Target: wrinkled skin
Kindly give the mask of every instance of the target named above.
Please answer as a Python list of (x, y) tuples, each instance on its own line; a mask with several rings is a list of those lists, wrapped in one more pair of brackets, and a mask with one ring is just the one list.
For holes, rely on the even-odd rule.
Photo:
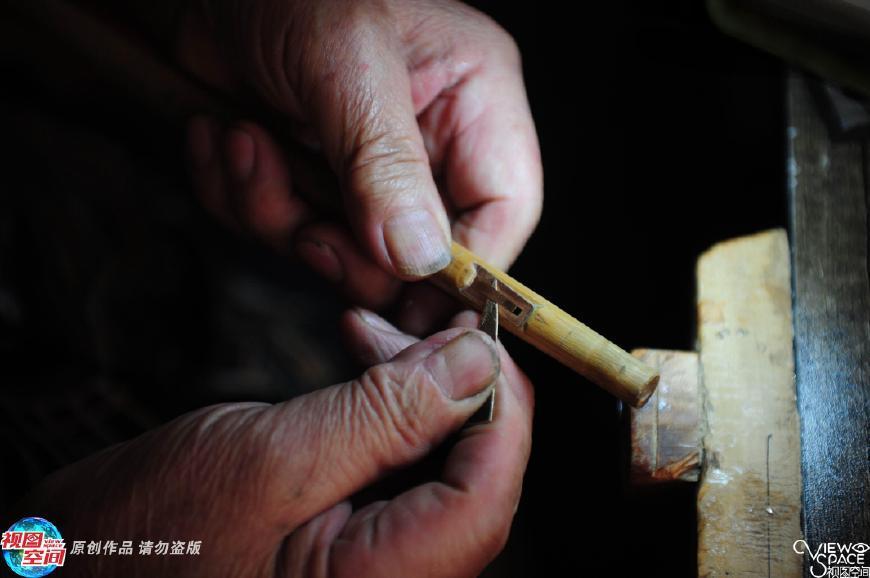
[[(401, 333), (369, 312), (349, 312), (344, 321), (351, 345), (361, 359), (376, 364), (358, 379), (275, 405), (247, 403), (212, 406), (181, 417), (160, 428), (54, 473), (21, 504), (21, 515), (36, 512), (59, 525), (70, 549), (73, 540), (133, 540), (136, 553), (139, 540), (202, 540), (200, 556), (70, 556), (63, 571), (68, 576), (158, 576), (439, 577), (476, 575), (503, 548), (520, 495), (522, 476), (529, 456), (532, 402), (530, 384), (503, 351), (477, 331), (456, 326), (422, 341)], [(494, 383), (499, 389), (495, 421), (466, 429), (451, 450), (440, 479), (417, 486), (392, 499), (352, 511), (346, 498), (388, 471), (417, 460), (462, 423), (482, 404)]]
[[(223, 0), (188, 16), (178, 49), (180, 60), (198, 77), (229, 92), (252, 94), (293, 127), (298, 139), (315, 146), (326, 157), (339, 182), (349, 228), (317, 220), (317, 212), (306, 201), (304, 170), (286, 159), (268, 129), (243, 120), (195, 118), (189, 132), (192, 179), (200, 199), (228, 226), (257, 236), (279, 250), (292, 246), (296, 254), (363, 306), (379, 309), (395, 301), (401, 287), (400, 280), (415, 280), (434, 272), (447, 264), (451, 237), (500, 267), (507, 268), (517, 256), (539, 218), (542, 195), (540, 154), (522, 80), (519, 54), (512, 38), (485, 16), (457, 2), (395, 0)], [(449, 311), (444, 300), (432, 287), (414, 286), (403, 305), (398, 326), (419, 336), (430, 331)]]
[[(476, 575), (503, 548), (517, 504), (530, 446), (532, 401), (531, 386), (503, 350), (478, 332), (457, 326), (420, 341), (372, 314), (355, 311), (344, 319), (349, 344), (370, 368), (358, 379), (279, 404), (231, 404), (202, 409), (53, 474), (19, 505), (19, 515), (41, 515), (56, 523), (71, 546), (71, 540), (202, 540), (200, 556), (71, 556), (62, 572), (68, 576), (260, 576), (447, 577)], [(369, 309), (386, 307), (399, 296), (404, 281), (421, 279), (447, 264), (451, 237), (503, 268), (510, 265), (538, 221), (541, 205), (541, 169), (537, 142), (522, 83), (518, 51), (509, 36), (486, 17), (458, 3), (386, 0), (203, 0), (181, 15), (177, 51), (180, 63), (206, 83), (267, 105), (291, 126), (296, 139), (323, 154), (338, 181), (347, 225), (321, 221), (306, 200), (305, 177), (276, 142), (273, 128), (238, 119), (194, 118), (189, 127), (190, 170), (194, 189), (205, 206), (228, 226), (302, 259)], [(469, 418), (485, 399), (494, 383), (499, 388), (495, 422), (466, 429), (451, 451), (440, 479), (415, 487), (393, 499), (352, 511), (347, 498), (389, 471), (418, 460)], [(415, 336), (429, 332), (448, 307), (430, 287), (415, 285), (407, 288), (399, 326)], [(474, 318), (458, 324), (472, 328)]]

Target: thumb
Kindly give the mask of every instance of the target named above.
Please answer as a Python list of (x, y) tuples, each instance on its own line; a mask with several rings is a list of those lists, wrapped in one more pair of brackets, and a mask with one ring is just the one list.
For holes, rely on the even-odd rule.
[(311, 95), (308, 105), (327, 157), (341, 180), (345, 205), (353, 229), (374, 260), (386, 270), (408, 280), (427, 276), (445, 267), (450, 261), (450, 225), (431, 172), (428, 156), (416, 119), (407, 67), (400, 54), (389, 47), (389, 34), (375, 25), (355, 24), (354, 30), (344, 35), (343, 41), (330, 46), (333, 52), (309, 68)]
[[(420, 459), (451, 432), (459, 427), (482, 405), (499, 374), (499, 359), (493, 342), (480, 331), (457, 328), (439, 333), (406, 349), (389, 362), (371, 368), (356, 380), (324, 389), (273, 407), (270, 423), (278, 426), (270, 437), (281, 472), (269, 478), (276, 480), (272, 503), (289, 505), (285, 522), (303, 521), (333, 505), (375, 480), (382, 473)], [(286, 482), (299, 477), (299, 471), (306, 475), (297, 485)]]

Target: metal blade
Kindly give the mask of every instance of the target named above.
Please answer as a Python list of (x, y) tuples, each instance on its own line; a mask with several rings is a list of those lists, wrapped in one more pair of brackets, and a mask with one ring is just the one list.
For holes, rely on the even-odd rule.
[[(498, 341), (499, 315), (499, 311), (498, 306), (494, 300), (487, 300), (485, 304), (481, 319), (478, 328), (485, 333), (494, 341)], [(493, 389), (488, 399), (472, 416), (467, 422), (466, 426), (476, 425), (482, 423), (489, 423), (493, 420), (495, 405), (495, 389)], [(493, 281), (494, 286), (498, 281)]]
[(498, 306), (493, 300), (487, 300), (483, 311), (480, 323), (478, 328), (489, 336), (494, 341), (498, 340), (499, 319), (498, 310)]

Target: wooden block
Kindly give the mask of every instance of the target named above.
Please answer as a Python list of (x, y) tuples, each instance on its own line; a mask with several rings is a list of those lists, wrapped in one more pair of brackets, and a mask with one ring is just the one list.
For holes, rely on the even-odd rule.
[(705, 456), (698, 496), (699, 552), (699, 576), (801, 576), (803, 560), (792, 551), (793, 542), (801, 537), (801, 501), (800, 434), (795, 395), (789, 250), (785, 231), (775, 230), (718, 244), (699, 259), (697, 271), (703, 438)]
[(660, 374), (659, 385), (649, 400), (642, 408), (630, 410), (631, 446), (631, 458), (629, 480), (632, 485), (638, 486), (676, 482), (697, 482), (700, 470), (701, 451), (698, 354), (693, 352), (639, 349), (631, 352), (646, 364), (658, 370)]

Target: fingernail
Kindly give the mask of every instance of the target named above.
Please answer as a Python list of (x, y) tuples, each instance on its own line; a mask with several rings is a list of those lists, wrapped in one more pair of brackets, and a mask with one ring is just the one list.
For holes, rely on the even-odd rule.
[(249, 133), (239, 128), (235, 128), (229, 131), (225, 140), (226, 154), (226, 160), (230, 175), (239, 181), (243, 182), (249, 179), (253, 171), (255, 160), (255, 146), (253, 138)]
[(201, 168), (207, 165), (214, 156), (215, 142), (218, 130), (217, 122), (211, 118), (203, 116), (196, 116), (191, 119), (188, 128), (188, 150), (192, 164), (197, 168)]
[(394, 333), (397, 333), (397, 329), (377, 314), (364, 309), (356, 309), (356, 312), (365, 323), (376, 330)]
[(474, 332), (468, 332), (454, 339), (429, 355), (423, 364), (448, 397), (455, 400), (462, 400), (478, 394), (487, 389), (497, 378), (499, 371), (499, 359), (492, 345)]
[(301, 241), (297, 246), (297, 251), (302, 260), (318, 273), (328, 280), (336, 283), (342, 281), (344, 277), (343, 267), (332, 247), (324, 242), (312, 240)]
[(427, 210), (413, 210), (396, 215), (384, 223), (384, 240), (391, 260), (398, 272), (405, 275), (419, 277), (429, 275), (438, 271), (448, 265), (451, 259), (449, 244), (435, 218)]

